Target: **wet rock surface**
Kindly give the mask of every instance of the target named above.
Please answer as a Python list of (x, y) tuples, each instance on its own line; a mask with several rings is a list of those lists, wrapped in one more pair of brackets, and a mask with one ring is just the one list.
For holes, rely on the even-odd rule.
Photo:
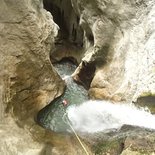
[(136, 102), (134, 104), (139, 106), (142, 107), (148, 108), (148, 111), (149, 109), (151, 113), (154, 114), (155, 114), (155, 96), (149, 96), (149, 93), (147, 96), (143, 96), (138, 98)]
[(155, 131), (153, 130), (142, 128), (135, 126), (125, 125), (121, 127), (121, 129), (110, 131), (97, 133), (91, 135), (91, 134), (83, 136), (84, 141), (89, 145), (93, 153), (97, 155), (132, 155), (130, 154), (137, 155), (149, 155), (154, 154), (155, 150), (155, 146), (154, 142), (155, 138), (154, 133), (155, 135)]
[[(57, 33), (57, 28), (52, 19), (52, 16), (44, 10), (42, 4), (38, 1), (30, 1), (30, 4), (25, 3), (21, 4), (18, 0), (13, 2), (10, 1), (2, 3), (1, 7), (9, 11), (3, 12), (6, 16), (4, 19), (3, 15), (0, 19), (1, 23), (1, 36), (0, 40), (1, 48), (1, 84), (3, 88), (4, 92), (3, 93), (6, 98), (3, 98), (2, 102), (6, 105), (8, 113), (12, 112), (12, 114), (23, 120), (34, 116), (34, 114), (50, 102), (53, 98), (62, 94), (64, 88), (64, 84), (63, 82), (52, 66), (49, 59), (49, 53), (50, 49), (54, 46), (54, 37)], [(4, 11), (6, 10), (0, 9)], [(10, 110), (13, 109), (13, 111)]]
[[(1, 138), (0, 143), (0, 154), (8, 155), (12, 154), (33, 155), (83, 155), (84, 153), (76, 139), (72, 134), (58, 134), (44, 129), (38, 126), (35, 121), (36, 116), (39, 111), (55, 98), (59, 96), (63, 93), (65, 86), (64, 82), (57, 73), (50, 63), (49, 52), (53, 50), (54, 46), (54, 39), (58, 33), (58, 26), (54, 23), (52, 15), (44, 9), (42, 1), (36, 0), (13, 0), (2, 0), (0, 7), (0, 54), (1, 52), (0, 63), (1, 68), (0, 75), (0, 115), (1, 119), (0, 126), (0, 134)], [(67, 38), (67, 44), (70, 43), (76, 44), (71, 49), (66, 46), (65, 55), (58, 54), (57, 62), (64, 57), (72, 57), (80, 64), (73, 75), (74, 79), (86, 86), (89, 90), (90, 97), (94, 99), (111, 99), (116, 101), (129, 100), (135, 101), (139, 97), (148, 94), (153, 96), (155, 92), (155, 77), (154, 62), (155, 58), (154, 47), (155, 4), (153, 0), (135, 1), (107, 1), (99, 0), (93, 1), (81, 0), (63, 1), (52, 1), (52, 6), (58, 7), (53, 14), (55, 19), (58, 23), (60, 28), (65, 27), (61, 33), (68, 32), (59, 40), (57, 40), (57, 44), (61, 44), (61, 39)], [(129, 155), (154, 154), (155, 151), (154, 140), (155, 142), (154, 131), (137, 127), (125, 126), (118, 131), (110, 132), (108, 134), (100, 133), (87, 137), (87, 133), (78, 133), (91, 154)], [(76, 51), (67, 53), (66, 51), (74, 49), (74, 47), (80, 48), (78, 55)], [(59, 22), (58, 16), (60, 12), (62, 17)], [(51, 1), (48, 0), (46, 4), (49, 5)], [(57, 51), (62, 51), (61, 46)]]
[[(90, 86), (90, 97), (98, 99), (109, 99), (117, 101), (130, 100), (136, 100), (140, 96), (148, 92), (154, 94), (155, 87), (154, 76), (154, 62), (155, 58), (154, 51), (154, 26), (155, 22), (154, 15), (155, 14), (154, 9), (155, 5), (153, 0), (145, 1), (103, 1), (99, 0), (93, 1), (80, 0), (76, 1), (72, 0), (73, 6), (79, 16), (80, 20), (81, 27), (83, 28), (85, 36), (84, 35), (85, 42), (84, 46), (86, 52), (82, 60), (81, 64), (77, 69), (74, 74), (76, 80), (80, 82), (80, 72), (83, 72), (81, 67), (83, 62), (90, 63), (95, 62), (96, 67), (96, 71), (93, 79)], [(83, 83), (87, 81), (85, 80)]]
[[(57, 34), (57, 27), (53, 20), (51, 15), (44, 9), (42, 3), (38, 0), (10, 1), (12, 0), (4, 1), (2, 0), (0, 8), (0, 54), (0, 64), (1, 68), (0, 73), (0, 116), (1, 114), (0, 123), (0, 131), (1, 141), (0, 154), (8, 155), (13, 154), (13, 155), (20, 154), (41, 154), (41, 151), (44, 147), (45, 143), (39, 143), (40, 136), (44, 138), (45, 130), (41, 130), (39, 126), (35, 124), (35, 119), (37, 112), (48, 104), (52, 100), (63, 93), (64, 87), (64, 83), (52, 66), (49, 59), (49, 50), (54, 47), (54, 38)], [(33, 125), (35, 129), (31, 135), (31, 129)]]

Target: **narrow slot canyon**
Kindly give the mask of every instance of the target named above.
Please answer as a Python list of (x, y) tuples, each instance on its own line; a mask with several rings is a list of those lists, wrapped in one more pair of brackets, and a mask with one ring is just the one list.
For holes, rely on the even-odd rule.
[(56, 44), (60, 42), (58, 41), (62, 41), (65, 40), (71, 43), (80, 47), (84, 46), (83, 45), (83, 31), (80, 26), (79, 23), (79, 18), (75, 13), (75, 12), (72, 7), (71, 2), (70, 0), (57, 0), (59, 1), (53, 0), (54, 1), (47, 0), (43, 0), (44, 8), (51, 13), (55, 22), (59, 27), (60, 29), (59, 28), (58, 40), (56, 40)]
[(96, 66), (94, 62), (86, 62), (81, 60), (84, 56), (87, 50), (89, 51), (89, 49), (92, 50), (94, 43), (94, 37), (90, 28), (87, 24), (83, 24), (83, 28), (80, 24), (80, 18), (74, 10), (71, 3), (71, 0), (63, 0), (65, 1), (59, 0), (60, 1), (52, 0), (54, 1), (49, 0), (43, 0), (44, 8), (51, 13), (55, 22), (59, 27), (58, 35), (55, 39), (55, 48), (51, 50), (50, 56), (52, 64), (53, 63), (59, 62), (65, 58), (66, 60), (66, 58), (71, 61), (78, 66), (79, 65), (77, 69), (74, 74), (74, 80), (81, 84), (87, 89), (89, 89), (92, 79), (93, 79), (96, 68)]
[(86, 154), (93, 155), (99, 155), (103, 154), (114, 155), (146, 155), (155, 154), (155, 63), (155, 4), (154, 0), (117, 1), (109, 0), (22, 0), (2, 0), (0, 7), (0, 54), (0, 63), (1, 67), (0, 74), (0, 145), (0, 155), (82, 155)]
[(63, 119), (64, 115), (64, 108), (62, 105), (63, 100), (66, 99), (70, 106), (76, 104), (80, 104), (80, 102), (83, 102), (89, 99), (88, 98), (87, 90), (84, 89), (83, 86), (80, 86), (74, 82), (71, 76), (81, 61), (83, 54), (84, 49), (83, 48), (84, 33), (83, 30), (79, 24), (80, 20), (73, 9), (70, 0), (63, 0), (65, 1), (59, 0), (52, 0), (54, 1), (48, 0), (44, 0), (43, 2), (44, 8), (52, 14), (54, 22), (59, 26), (58, 34), (56, 38), (55, 39), (55, 48), (51, 50), (50, 55), (51, 62), (53, 66), (57, 72), (65, 82), (66, 86), (66, 87), (63, 94), (59, 97), (54, 100), (47, 106), (39, 112), (37, 116), (37, 120), (38, 124), (45, 128), (49, 129), (56, 132), (67, 132), (69, 129), (67, 125), (64, 121)]
[(82, 51), (83, 45), (83, 37), (84, 33), (83, 30), (79, 24), (79, 18), (76, 14), (72, 7), (71, 2), (70, 0), (57, 0), (59, 1), (53, 0), (54, 1), (49, 0), (43, 0), (44, 8), (51, 13), (55, 22), (59, 27), (58, 35), (55, 39), (55, 49), (51, 51), (51, 61), (54, 62), (59, 61), (64, 58), (68, 58), (74, 62), (79, 63), (82, 57), (82, 55), (83, 49)]

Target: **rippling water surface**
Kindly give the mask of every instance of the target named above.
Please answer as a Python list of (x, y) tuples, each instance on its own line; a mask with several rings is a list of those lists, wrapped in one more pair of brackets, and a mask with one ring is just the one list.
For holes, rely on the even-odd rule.
[[(68, 131), (70, 130), (69, 126), (65, 123), (64, 122), (64, 115), (66, 109), (67, 111), (68, 108), (69, 106), (74, 105), (79, 105), (84, 102), (88, 100), (88, 97), (87, 90), (85, 90), (83, 86), (79, 85), (73, 81), (71, 75), (74, 71), (76, 68), (76, 66), (70, 62), (65, 62), (65, 61), (60, 63), (54, 64), (54, 66), (57, 71), (62, 78), (64, 80), (65, 80), (67, 86), (66, 89), (65, 93), (59, 98), (55, 100), (49, 105), (45, 108), (39, 112), (38, 116), (39, 120), (39, 122), (43, 127), (48, 128), (55, 131), (60, 132)], [(62, 103), (62, 102), (65, 98), (68, 101), (69, 105), (65, 110)]]

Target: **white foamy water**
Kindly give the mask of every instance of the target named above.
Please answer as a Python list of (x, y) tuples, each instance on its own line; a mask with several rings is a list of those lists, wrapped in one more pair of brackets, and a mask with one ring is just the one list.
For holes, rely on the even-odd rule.
[(63, 81), (64, 80), (67, 80), (71, 78), (71, 76), (69, 75), (66, 75), (62, 76)]
[(134, 125), (148, 128), (155, 129), (155, 116), (153, 115), (148, 111), (147, 111), (143, 108), (138, 108), (136, 107), (132, 104), (113, 104), (109, 102), (105, 101), (88, 101), (78, 106), (72, 105), (74, 106), (70, 106), (67, 110), (68, 116), (74, 128), (79, 131), (86, 132), (92, 132), (90, 133), (97, 132), (107, 130), (115, 128), (120, 128), (123, 124)]

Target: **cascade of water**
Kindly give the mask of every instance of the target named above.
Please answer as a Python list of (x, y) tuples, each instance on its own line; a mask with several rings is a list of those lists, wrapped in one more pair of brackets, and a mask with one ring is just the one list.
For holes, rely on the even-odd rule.
[(105, 131), (110, 129), (119, 128), (124, 124), (133, 125), (149, 128), (155, 129), (155, 116), (153, 115), (148, 111), (144, 108), (138, 108), (132, 104), (113, 104), (107, 101), (88, 101), (78, 106), (74, 105), (70, 106), (67, 110), (68, 116), (73, 125), (76, 130), (83, 132), (91, 132), (91, 133), (105, 130)]
[(68, 125), (63, 121), (64, 109), (62, 105), (63, 98), (69, 102), (69, 106), (67, 109), (67, 113), (70, 120), (72, 124), (75, 129), (81, 132), (89, 132), (91, 133), (121, 128), (120, 127), (125, 124), (132, 125), (155, 129), (155, 116), (148, 111), (144, 108), (138, 108), (132, 104), (113, 104), (107, 101), (88, 101), (87, 92), (82, 86), (76, 84), (70, 76), (77, 67), (70, 63), (63, 63), (54, 65), (56, 69), (60, 75), (66, 82), (67, 87), (64, 95), (55, 101), (41, 112), (40, 117), (40, 123), (45, 127), (55, 131), (61, 132), (65, 131), (69, 129)]
[(88, 100), (88, 97), (87, 90), (85, 90), (83, 86), (79, 85), (73, 81), (71, 75), (74, 71), (76, 67), (76, 66), (69, 62), (62, 62), (59, 64), (55, 64), (54, 66), (62, 78), (66, 83), (66, 89), (63, 95), (57, 99), (53, 101), (50, 105), (41, 110), (39, 114), (38, 115), (38, 122), (43, 126), (57, 132), (63, 132), (71, 128), (63, 121), (64, 109), (62, 102), (64, 99), (68, 102), (69, 106), (83, 103), (83, 102)]

